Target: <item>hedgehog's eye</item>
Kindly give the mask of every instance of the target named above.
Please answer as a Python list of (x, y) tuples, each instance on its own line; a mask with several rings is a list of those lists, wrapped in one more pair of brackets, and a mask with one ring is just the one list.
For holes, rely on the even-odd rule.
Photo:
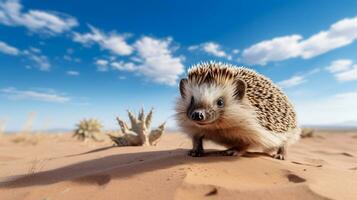
[(217, 106), (221, 108), (224, 107), (224, 102), (223, 98), (219, 98), (217, 101)]
[(192, 95), (190, 103), (192, 105), (194, 102), (194, 97)]

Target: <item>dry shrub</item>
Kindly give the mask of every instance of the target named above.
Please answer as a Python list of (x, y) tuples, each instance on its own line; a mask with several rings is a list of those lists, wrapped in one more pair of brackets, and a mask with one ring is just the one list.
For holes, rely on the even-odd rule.
[(103, 133), (102, 129), (103, 125), (98, 120), (94, 119), (84, 119), (78, 124), (73, 136), (79, 139), (85, 141), (83, 140), (91, 139), (95, 141), (104, 141), (107, 136)]
[(315, 130), (311, 128), (304, 128), (302, 129), (301, 138), (309, 138), (314, 137), (315, 133)]
[(156, 145), (164, 131), (165, 126), (165, 122), (161, 124), (158, 128), (151, 130), (151, 125), (153, 114), (153, 110), (151, 110), (146, 116), (143, 109), (142, 108), (137, 117), (134, 116), (132, 112), (128, 111), (128, 115), (131, 123), (131, 128), (124, 121), (119, 118), (117, 120), (122, 132), (121, 136), (117, 136), (109, 135), (112, 140), (116, 145), (121, 146), (137, 146), (146, 145), (144, 146), (152, 145)]

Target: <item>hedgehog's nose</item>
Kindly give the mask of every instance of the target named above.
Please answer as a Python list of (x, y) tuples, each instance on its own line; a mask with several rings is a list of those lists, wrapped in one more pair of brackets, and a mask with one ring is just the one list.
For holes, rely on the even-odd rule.
[(205, 117), (204, 118), (204, 113), (201, 111), (194, 111), (191, 115), (191, 119), (195, 121), (203, 121)]

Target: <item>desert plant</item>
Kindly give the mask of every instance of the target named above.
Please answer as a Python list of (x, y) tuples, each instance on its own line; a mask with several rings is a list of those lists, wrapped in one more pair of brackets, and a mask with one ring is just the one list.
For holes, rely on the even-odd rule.
[(5, 132), (6, 122), (7, 121), (1, 120), (0, 121), (0, 135), (1, 135)]
[(104, 141), (103, 136), (105, 136), (102, 132), (102, 125), (98, 120), (94, 119), (84, 119), (78, 124), (73, 136), (81, 140), (92, 139), (96, 141)]
[(151, 130), (151, 125), (153, 114), (153, 108), (146, 116), (143, 109), (141, 110), (136, 118), (130, 111), (127, 111), (131, 124), (131, 129), (124, 121), (117, 117), (117, 121), (121, 129), (122, 135), (117, 137), (118, 136), (109, 135), (112, 140), (116, 145), (121, 146), (138, 146), (145, 145), (145, 146), (152, 145), (156, 145), (159, 139), (163, 133), (165, 126), (165, 122), (161, 124), (158, 128)]
[(301, 134), (301, 138), (309, 138), (314, 137), (315, 133), (315, 130), (311, 128), (303, 128)]
[(13, 137), (11, 139), (12, 142), (15, 143), (20, 143), (28, 145), (36, 145), (41, 141), (42, 137), (41, 135), (37, 134), (32, 134), (28, 133), (24, 132), (26, 133), (14, 134)]
[(25, 123), (24, 122), (23, 128), (21, 132), (24, 133), (28, 133), (32, 132), (33, 126), (35, 121), (37, 117), (37, 113), (35, 112), (30, 112), (27, 117)]

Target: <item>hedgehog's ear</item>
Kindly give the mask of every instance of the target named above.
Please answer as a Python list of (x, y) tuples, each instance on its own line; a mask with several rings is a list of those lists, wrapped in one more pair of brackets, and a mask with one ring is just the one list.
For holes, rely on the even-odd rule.
[(246, 83), (243, 81), (239, 79), (238, 79), (234, 81), (235, 88), (234, 93), (234, 97), (238, 99), (239, 100), (240, 100), (244, 97), (246, 89)]
[(181, 79), (179, 85), (180, 93), (182, 98), (185, 98), (187, 94), (186, 87), (186, 86), (188, 83), (188, 79), (184, 78), (185, 79)]

